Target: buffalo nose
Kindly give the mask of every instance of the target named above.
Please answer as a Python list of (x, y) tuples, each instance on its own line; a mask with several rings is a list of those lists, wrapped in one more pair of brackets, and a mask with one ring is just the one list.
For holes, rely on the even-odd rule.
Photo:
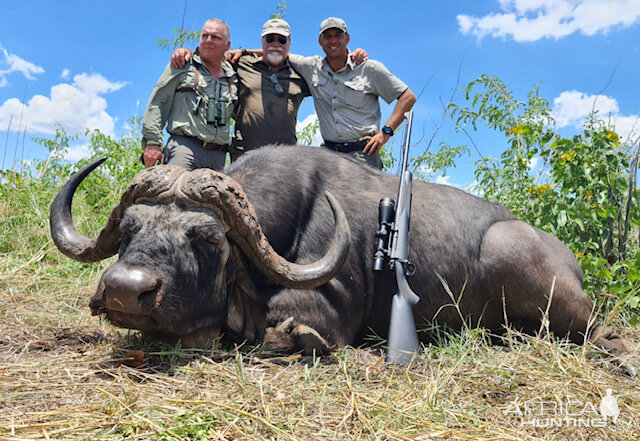
[(123, 265), (115, 265), (106, 271), (102, 278), (104, 284), (105, 294), (105, 305), (106, 309), (123, 312), (130, 314), (149, 314), (151, 310), (159, 299), (157, 299), (160, 283), (159, 279), (143, 270), (131, 268)]

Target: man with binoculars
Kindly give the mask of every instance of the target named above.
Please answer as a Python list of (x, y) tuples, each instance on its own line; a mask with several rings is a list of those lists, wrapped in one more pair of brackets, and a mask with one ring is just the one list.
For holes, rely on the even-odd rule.
[[(223, 57), (230, 46), (230, 30), (226, 23), (218, 19), (209, 19), (204, 23), (200, 44), (190, 61), (179, 69), (168, 65), (154, 88), (145, 113), (142, 130), (143, 162), (146, 168), (161, 163), (180, 166), (189, 170), (199, 168), (209, 168), (222, 171), (231, 139), (230, 132), (230, 120), (238, 98), (237, 78), (233, 68)], [(163, 140), (163, 128), (166, 124), (170, 136), (163, 154), (162, 147)]]

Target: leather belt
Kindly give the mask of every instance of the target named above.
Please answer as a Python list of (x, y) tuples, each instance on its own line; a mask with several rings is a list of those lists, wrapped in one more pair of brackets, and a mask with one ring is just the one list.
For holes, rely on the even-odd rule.
[(366, 145), (367, 141), (342, 142), (338, 143), (339, 142), (328, 141), (324, 140), (324, 147), (334, 151), (342, 153), (346, 153), (354, 151), (363, 149)]
[(229, 150), (229, 145), (223, 145), (212, 142), (204, 141), (196, 137), (186, 136), (195, 142), (201, 145), (204, 149), (209, 150), (215, 150), (219, 151), (228, 152)]

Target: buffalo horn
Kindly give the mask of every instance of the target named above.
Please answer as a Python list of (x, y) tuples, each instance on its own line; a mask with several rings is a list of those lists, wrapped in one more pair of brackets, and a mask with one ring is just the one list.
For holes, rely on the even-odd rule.
[(116, 254), (121, 238), (117, 230), (118, 222), (114, 220), (113, 212), (107, 224), (97, 238), (86, 238), (77, 231), (74, 225), (71, 212), (72, 199), (76, 190), (82, 181), (96, 168), (104, 162), (106, 158), (102, 158), (86, 166), (72, 176), (55, 197), (50, 210), (50, 225), (51, 233), (54, 243), (63, 254), (75, 260), (83, 262), (94, 262), (102, 260)]
[(336, 226), (328, 252), (320, 260), (307, 264), (299, 264), (290, 262), (275, 252), (262, 231), (253, 207), (239, 184), (229, 177), (212, 171), (203, 169), (194, 171), (182, 182), (181, 191), (192, 200), (200, 202), (221, 214), (225, 223), (229, 229), (227, 235), (238, 244), (255, 265), (271, 280), (286, 287), (297, 289), (311, 289), (327, 282), (337, 274), (347, 257), (351, 240), (349, 226), (344, 212), (335, 197), (328, 192), (324, 193), (333, 211)]

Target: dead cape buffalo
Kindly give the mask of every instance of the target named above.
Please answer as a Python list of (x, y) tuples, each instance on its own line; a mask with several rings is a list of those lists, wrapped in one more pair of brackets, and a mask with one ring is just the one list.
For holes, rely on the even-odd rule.
[[(89, 239), (76, 232), (70, 212), (72, 197), (78, 185), (98, 163), (79, 171), (60, 191), (51, 207), (51, 232), (56, 245), (66, 255), (82, 262), (95, 262), (119, 253), (119, 260), (106, 270), (89, 305), (94, 315), (103, 315), (117, 326), (175, 337), (211, 335), (221, 331), (240, 340), (263, 342), (273, 348), (293, 351), (323, 345), (356, 345), (372, 333), (385, 337), (389, 323), (391, 297), (395, 291), (395, 280), (390, 272), (374, 275), (371, 269), (375, 249), (379, 199), (396, 193), (398, 178), (370, 169), (343, 155), (318, 148), (277, 146), (258, 149), (230, 166), (224, 175), (204, 168), (191, 172), (165, 165), (142, 171), (132, 181), (97, 238)], [(414, 309), (415, 322), (422, 328), (425, 321), (443, 323), (459, 329), (463, 324), (438, 276), (444, 279), (454, 294), (464, 291), (459, 306), (467, 320), (495, 331), (502, 330), (505, 319), (538, 326), (553, 291), (549, 312), (549, 329), (581, 345), (586, 337), (616, 357), (628, 353), (619, 336), (590, 321), (593, 304), (582, 288), (582, 271), (570, 250), (556, 238), (520, 220), (503, 207), (448, 186), (415, 181), (413, 191), (410, 259), (418, 269), (408, 281), (421, 300)]]

